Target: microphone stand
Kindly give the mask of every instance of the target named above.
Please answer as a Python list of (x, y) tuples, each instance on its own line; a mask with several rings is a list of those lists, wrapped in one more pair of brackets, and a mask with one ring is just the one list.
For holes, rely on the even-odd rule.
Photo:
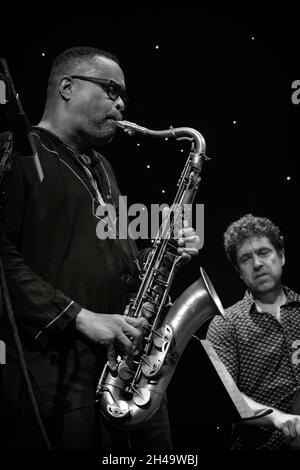
[[(13, 162), (13, 158), (23, 158), (25, 171), (29, 184), (39, 184), (43, 179), (43, 174), (34, 140), (30, 132), (30, 126), (27, 116), (23, 110), (19, 95), (16, 93), (6, 60), (1, 57), (0, 62), (2, 65), (4, 74), (0, 74), (0, 93), (7, 90), (8, 100), (4, 98), (1, 104), (6, 104), (8, 107), (8, 116), (10, 124), (10, 132), (5, 133), (6, 140), (0, 143), (0, 186), (1, 192), (0, 235), (0, 246), (2, 252), (2, 239), (3, 235), (2, 224), (2, 209), (5, 204), (3, 196), (3, 191), (1, 186), (6, 172), (11, 168)], [(51, 450), (51, 446), (42, 421), (30, 378), (18, 329), (14, 314), (8, 289), (3, 264), (0, 257), (0, 295), (1, 293), (0, 306), (4, 309), (0, 314), (0, 320), (6, 318), (11, 329), (21, 369), (34, 418), (43, 441), (43, 445), (47, 450)], [(5, 374), (0, 374), (0, 386), (5, 380)]]
[(29, 184), (39, 184), (43, 179), (43, 174), (34, 140), (30, 132), (30, 127), (28, 118), (23, 109), (20, 98), (15, 89), (6, 59), (0, 57), (0, 62), (3, 69), (3, 73), (0, 77), (2, 84), (1, 88), (5, 88), (7, 91), (8, 99), (2, 104), (7, 104), (8, 110), (8, 118), (10, 122), (10, 127), (12, 134), (14, 144), (18, 155), (23, 158), (26, 174)]

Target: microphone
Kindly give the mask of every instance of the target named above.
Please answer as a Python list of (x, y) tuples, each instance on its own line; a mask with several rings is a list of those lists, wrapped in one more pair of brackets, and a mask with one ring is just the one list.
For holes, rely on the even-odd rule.
[(14, 144), (20, 157), (23, 159), (26, 176), (29, 184), (38, 184), (42, 182), (44, 176), (39, 159), (34, 139), (30, 132), (30, 127), (28, 118), (23, 109), (18, 93), (16, 93), (6, 60), (2, 57), (0, 61), (2, 65), (4, 74), (0, 75), (0, 104), (7, 104), (8, 108), (8, 116), (10, 121), (11, 129), (13, 136)]

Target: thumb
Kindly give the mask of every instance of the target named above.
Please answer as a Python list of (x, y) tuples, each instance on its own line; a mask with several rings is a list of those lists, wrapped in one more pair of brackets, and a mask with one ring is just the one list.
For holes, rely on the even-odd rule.
[(162, 231), (168, 230), (168, 229), (170, 226), (170, 215), (171, 209), (167, 206), (168, 207), (163, 207), (162, 214), (162, 226), (161, 224)]
[(164, 206), (166, 207), (163, 207), (162, 214), (162, 220), (163, 222), (167, 219), (170, 212), (170, 208), (168, 206)]

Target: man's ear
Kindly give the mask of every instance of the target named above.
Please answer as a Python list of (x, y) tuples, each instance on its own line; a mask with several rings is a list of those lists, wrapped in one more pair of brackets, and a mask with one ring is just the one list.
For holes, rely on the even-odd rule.
[(70, 100), (70, 99), (72, 95), (72, 78), (66, 75), (62, 77), (61, 78), (59, 82), (59, 92), (62, 98), (66, 101)]
[(242, 280), (243, 278), (241, 272), (238, 265), (236, 264), (234, 264), (234, 267), (236, 271), (240, 277)]

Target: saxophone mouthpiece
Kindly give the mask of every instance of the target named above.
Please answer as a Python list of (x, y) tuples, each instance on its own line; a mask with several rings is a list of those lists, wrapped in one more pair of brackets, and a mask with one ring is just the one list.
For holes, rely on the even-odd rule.
[(135, 130), (134, 132), (133, 126), (129, 125), (130, 123), (126, 121), (115, 121), (115, 123), (119, 128), (123, 129), (124, 132), (130, 135), (130, 136), (134, 134)]
[(130, 135), (132, 135), (136, 132), (142, 134), (147, 134), (148, 132), (148, 130), (147, 129), (132, 122), (127, 121), (123, 120), (125, 121), (115, 121), (116, 125), (121, 128)]
[(117, 127), (124, 128), (125, 126), (124, 121), (122, 121), (116, 120), (115, 123), (117, 126)]

